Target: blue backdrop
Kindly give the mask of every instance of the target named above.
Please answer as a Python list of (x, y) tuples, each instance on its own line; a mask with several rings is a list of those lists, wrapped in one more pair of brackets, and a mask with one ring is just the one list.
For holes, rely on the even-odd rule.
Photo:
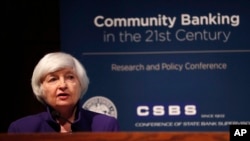
[(169, 0), (147, 1), (134, 1), (130, 0), (122, 1), (111, 0), (107, 1), (97, 0), (86, 1), (80, 0), (61, 0), (60, 6), (61, 10), (61, 45), (62, 51), (69, 52), (80, 60), (84, 65), (90, 79), (89, 89), (82, 101), (84, 108), (104, 113), (117, 118), (123, 131), (196, 131), (227, 131), (230, 124), (250, 124), (249, 102), (250, 86), (250, 42), (249, 37), (250, 7), (249, 2), (241, 0), (235, 1), (222, 0), (184, 1)]

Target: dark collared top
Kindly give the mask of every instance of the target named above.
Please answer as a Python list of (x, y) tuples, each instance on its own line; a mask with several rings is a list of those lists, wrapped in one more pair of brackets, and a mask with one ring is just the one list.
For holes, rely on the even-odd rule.
[[(73, 122), (71, 126), (72, 132), (84, 132), (82, 131), (91, 132), (107, 132), (118, 131), (119, 127), (117, 119), (113, 117), (106, 115), (90, 111), (80, 108), (78, 108), (76, 117), (77, 117), (75, 121)], [(24, 117), (15, 121), (11, 123), (8, 129), (8, 133), (14, 133), (43, 132), (60, 132), (60, 126), (51, 115), (51, 109), (48, 107), (46, 112), (42, 112), (37, 114)]]

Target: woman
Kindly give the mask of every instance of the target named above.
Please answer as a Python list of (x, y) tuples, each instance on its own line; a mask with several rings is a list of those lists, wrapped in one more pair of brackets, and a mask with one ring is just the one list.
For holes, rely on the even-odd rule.
[(38, 132), (56, 132), (67, 133), (83, 131), (97, 132), (98, 131), (118, 131), (119, 129), (117, 120), (113, 117), (108, 116), (103, 114), (97, 113), (83, 109), (79, 104), (81, 99), (86, 92), (88, 88), (89, 80), (85, 70), (81, 63), (74, 57), (69, 54), (62, 52), (56, 52), (52, 53), (49, 53), (42, 58), (38, 63), (34, 69), (31, 82), (33, 91), (38, 101), (39, 101), (45, 105), (47, 109), (47, 111), (21, 118), (11, 123), (8, 130), (9, 133)]

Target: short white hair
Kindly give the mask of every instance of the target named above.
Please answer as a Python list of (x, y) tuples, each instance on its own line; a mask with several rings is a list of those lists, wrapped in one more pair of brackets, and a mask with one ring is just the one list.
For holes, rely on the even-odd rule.
[(43, 91), (41, 88), (42, 79), (49, 73), (54, 72), (63, 68), (70, 67), (74, 70), (80, 82), (81, 90), (79, 95), (81, 99), (86, 92), (88, 88), (89, 83), (89, 79), (87, 75), (86, 71), (84, 67), (76, 58), (69, 54), (64, 52), (53, 52), (47, 54), (42, 58), (40, 60), (34, 69), (31, 81), (33, 92), (36, 97), (41, 103), (45, 104), (43, 98)]

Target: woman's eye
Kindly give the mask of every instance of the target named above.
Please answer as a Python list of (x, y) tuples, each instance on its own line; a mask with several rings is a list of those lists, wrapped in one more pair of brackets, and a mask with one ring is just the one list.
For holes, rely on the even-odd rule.
[(55, 77), (53, 77), (49, 79), (49, 82), (53, 82), (57, 80)]
[(71, 80), (73, 80), (75, 77), (72, 75), (68, 75), (67, 78)]

